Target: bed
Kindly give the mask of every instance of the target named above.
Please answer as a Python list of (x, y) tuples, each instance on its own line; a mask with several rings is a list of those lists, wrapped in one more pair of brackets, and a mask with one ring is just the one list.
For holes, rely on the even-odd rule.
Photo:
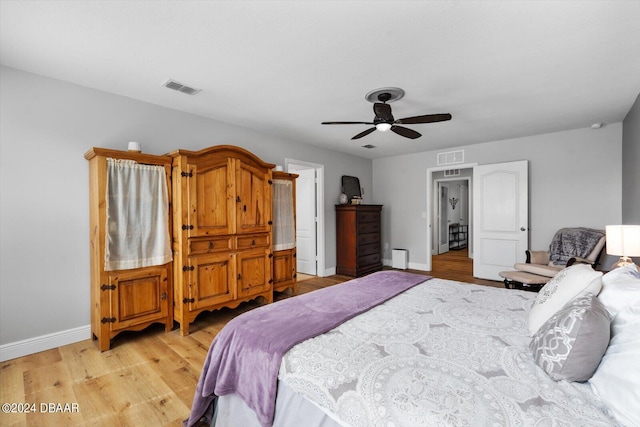
[[(602, 273), (571, 267), (576, 274), (565, 274), (540, 294), (462, 283), (396, 271), (384, 271), (253, 310), (231, 321), (213, 341), (195, 395), (191, 415), (184, 425), (210, 424), (217, 427), (304, 426), (313, 427), (364, 426), (392, 427), (485, 425), (502, 426), (603, 426), (632, 425), (635, 410), (628, 407), (638, 402), (637, 373), (616, 379), (628, 383), (612, 384), (611, 369), (637, 370), (638, 332), (622, 342), (610, 334), (617, 314), (609, 306), (583, 309), (580, 304), (601, 304), (596, 296), (602, 288)], [(590, 314), (606, 337), (592, 334), (598, 327), (581, 327), (591, 335), (573, 337), (573, 342), (588, 346), (578, 357), (575, 344), (570, 359), (578, 362), (565, 363), (557, 354), (545, 354), (567, 339), (540, 333), (545, 327), (557, 331), (568, 322), (557, 314), (572, 306), (572, 325), (576, 324), (576, 312)], [(618, 306), (630, 305), (624, 322), (638, 328), (640, 292), (636, 303), (615, 293)], [(597, 387), (592, 382), (604, 365), (610, 366)], [(541, 314), (547, 319), (532, 333), (531, 327)], [(613, 344), (615, 354), (608, 354)], [(313, 325), (307, 332), (306, 323)]]

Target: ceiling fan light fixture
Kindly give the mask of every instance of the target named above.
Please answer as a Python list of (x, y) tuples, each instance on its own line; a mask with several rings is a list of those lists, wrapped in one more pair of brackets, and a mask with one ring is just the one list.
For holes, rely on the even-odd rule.
[(375, 125), (375, 126), (378, 131), (385, 132), (391, 129), (392, 125), (389, 123), (379, 123)]

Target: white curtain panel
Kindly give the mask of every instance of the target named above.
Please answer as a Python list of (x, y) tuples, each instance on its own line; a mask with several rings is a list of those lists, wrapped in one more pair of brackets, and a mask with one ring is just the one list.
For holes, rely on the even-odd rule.
[(165, 168), (161, 166), (142, 165), (130, 160), (119, 160), (107, 158), (107, 204), (107, 219), (105, 250), (105, 271), (122, 270), (165, 264), (172, 260), (168, 219), (168, 194), (165, 175)]
[(274, 250), (285, 250), (295, 247), (295, 231), (292, 181), (276, 179), (273, 182), (273, 234)]

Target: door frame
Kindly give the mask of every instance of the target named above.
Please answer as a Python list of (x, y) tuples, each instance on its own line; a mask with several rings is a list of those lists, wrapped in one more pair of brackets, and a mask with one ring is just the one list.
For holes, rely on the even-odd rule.
[(324, 199), (324, 165), (290, 158), (285, 158), (285, 164), (284, 168), (288, 173), (290, 166), (301, 166), (305, 169), (315, 169), (316, 173), (316, 259), (317, 261), (316, 270), (318, 277), (325, 277), (329, 275), (325, 270), (325, 238)]
[[(427, 248), (426, 253), (426, 271), (432, 271), (432, 257), (433, 235), (432, 222), (434, 206), (433, 200), (434, 186), (434, 182), (433, 173), (453, 169), (472, 169), (479, 164), (477, 163), (464, 163), (466, 164), (445, 165), (426, 169), (426, 179), (427, 183), (426, 188), (426, 217), (427, 221), (426, 234), (426, 244)], [(472, 180), (469, 180), (469, 198), (471, 199), (473, 193)], [(461, 180), (461, 177), (456, 177), (452, 179), (448, 178), (437, 179), (437, 181), (448, 179), (449, 180)], [(472, 256), (472, 242), (469, 242), (469, 256)], [(472, 219), (471, 213), (472, 207), (470, 202), (469, 211), (469, 215)]]
[[(443, 229), (443, 209), (442, 198), (443, 192), (446, 188), (446, 195), (445, 199), (448, 199), (449, 186), (442, 184), (447, 180), (441, 180), (437, 179), (434, 184), (438, 188), (437, 195), (433, 200), (437, 200), (437, 205), (435, 210), (436, 214), (437, 234), (435, 231), (433, 236), (436, 237), (437, 255), (441, 254), (449, 251), (449, 234), (447, 229), (446, 233)], [(447, 242), (443, 242), (443, 231)], [(444, 208), (448, 210), (446, 206), (446, 202), (445, 200)], [(446, 250), (443, 250), (443, 246), (446, 246)]]

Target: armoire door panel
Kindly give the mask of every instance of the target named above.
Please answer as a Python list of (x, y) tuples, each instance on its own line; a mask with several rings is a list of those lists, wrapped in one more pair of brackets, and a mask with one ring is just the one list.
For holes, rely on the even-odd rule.
[(272, 288), (271, 269), (271, 261), (269, 257), (269, 250), (254, 250), (241, 252), (237, 254), (238, 274), (237, 280), (238, 292), (238, 297), (244, 297), (268, 291)]
[(275, 289), (282, 284), (292, 282), (294, 278), (295, 270), (294, 258), (293, 254), (294, 250), (290, 249), (291, 250), (275, 251), (273, 253), (273, 285)]
[(109, 292), (111, 305), (111, 330), (115, 331), (129, 327), (133, 325), (152, 321), (166, 317), (168, 310), (167, 268), (163, 266), (156, 269), (148, 268), (141, 270), (120, 271), (115, 274), (109, 274), (108, 285), (105, 292)]
[(270, 175), (264, 171), (238, 161), (236, 173), (236, 193), (237, 233), (260, 232), (264, 232), (269, 231), (270, 225), (272, 208), (271, 203), (271, 187), (269, 183)]
[(222, 253), (220, 254), (192, 256), (190, 260), (190, 268), (192, 268), (189, 281), (190, 293), (190, 297), (193, 301), (190, 302), (190, 309), (198, 309), (213, 305), (230, 301), (236, 298), (236, 293), (234, 287), (235, 280), (234, 279), (235, 271), (234, 254)]
[(234, 233), (235, 227), (235, 218), (233, 198), (233, 168), (230, 160), (218, 164), (205, 166), (189, 165), (189, 175), (188, 179), (189, 187), (189, 224), (187, 224), (189, 237), (230, 234)]

